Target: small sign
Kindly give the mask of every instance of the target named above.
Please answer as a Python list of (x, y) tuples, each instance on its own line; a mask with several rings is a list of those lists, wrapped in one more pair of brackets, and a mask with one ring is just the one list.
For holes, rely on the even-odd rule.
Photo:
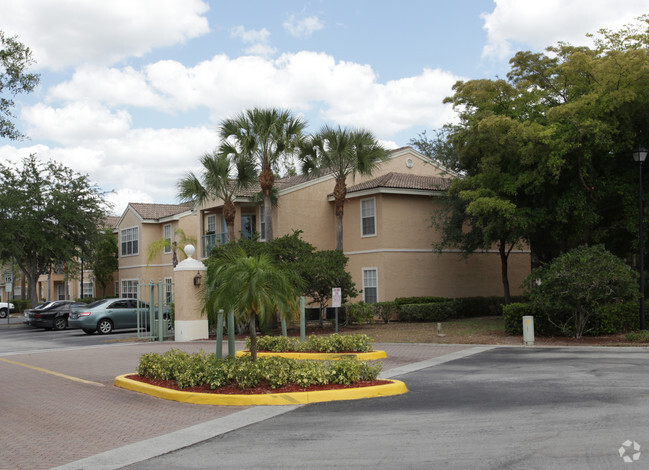
[(333, 288), (332, 291), (332, 307), (336, 308), (341, 307), (341, 288)]
[(13, 281), (13, 273), (5, 273), (4, 276), (4, 280), (5, 284), (11, 284)]
[(10, 294), (11, 294), (13, 290), (13, 286), (11, 282), (7, 282), (9, 283), (5, 283), (5, 291)]

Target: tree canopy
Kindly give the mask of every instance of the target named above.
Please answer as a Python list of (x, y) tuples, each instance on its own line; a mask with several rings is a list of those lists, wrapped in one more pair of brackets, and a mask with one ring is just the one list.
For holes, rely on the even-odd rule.
[(23, 134), (16, 129), (15, 125), (12, 121), (14, 102), (12, 97), (20, 93), (29, 93), (39, 84), (39, 75), (27, 72), (28, 67), (34, 63), (30, 49), (24, 45), (14, 36), (6, 36), (4, 32), (0, 30), (0, 137), (16, 140), (24, 138)]
[(105, 205), (102, 195), (95, 186), (90, 184), (87, 176), (79, 174), (57, 162), (40, 162), (34, 154), (23, 160), (21, 165), (0, 164), (0, 259), (14, 259), (27, 278), (32, 302), (37, 302), (36, 282), (39, 275), (48, 272), (52, 265), (72, 261), (79, 257), (81, 247), (97, 238), (105, 217)]
[[(535, 264), (549, 261), (561, 253), (581, 245), (602, 243), (618, 256), (627, 257), (637, 246), (637, 166), (630, 153), (637, 144), (649, 146), (649, 19), (645, 15), (638, 22), (617, 32), (600, 30), (592, 47), (578, 47), (563, 43), (547, 48), (546, 53), (518, 52), (510, 61), (511, 69), (506, 79), (459, 81), (454, 86), (454, 95), (446, 99), (458, 113), (460, 122), (448, 129), (448, 143), (457, 155), (458, 169), (465, 177), (454, 180), (449, 191), (449, 210), (441, 225), (447, 233), (446, 241), (470, 251), (495, 244), (509, 249), (521, 240), (529, 243)], [(460, 235), (462, 223), (472, 232)]]
[(271, 196), (275, 178), (274, 173), (279, 171), (281, 164), (291, 157), (302, 141), (306, 122), (301, 118), (292, 115), (290, 111), (271, 108), (265, 109), (256, 108), (245, 111), (234, 118), (223, 121), (220, 126), (219, 132), (222, 142), (218, 152), (236, 161), (246, 160), (256, 167), (258, 174), (259, 183), (264, 196), (264, 210), (266, 239), (271, 240), (273, 236), (273, 229), (272, 220), (273, 208)]

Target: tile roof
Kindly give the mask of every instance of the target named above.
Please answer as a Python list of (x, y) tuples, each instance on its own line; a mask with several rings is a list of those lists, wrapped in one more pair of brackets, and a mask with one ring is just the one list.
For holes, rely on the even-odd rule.
[(113, 229), (116, 228), (118, 223), (120, 219), (120, 216), (109, 216), (105, 217), (104, 222), (103, 224), (104, 228), (109, 228)]
[(158, 219), (171, 216), (183, 212), (193, 209), (194, 203), (192, 202), (187, 203), (177, 204), (161, 204), (139, 203), (129, 203), (129, 205), (135, 211), (144, 219)]
[(355, 192), (379, 188), (407, 189), (412, 190), (444, 190), (448, 189), (450, 183), (449, 179), (433, 176), (414, 175), (391, 172), (386, 174), (359, 184), (351, 186), (347, 188), (347, 193)]

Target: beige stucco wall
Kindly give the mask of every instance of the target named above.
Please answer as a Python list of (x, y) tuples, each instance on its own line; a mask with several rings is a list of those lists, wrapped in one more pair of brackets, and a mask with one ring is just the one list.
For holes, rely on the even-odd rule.
[[(162, 253), (155, 257), (147, 265), (147, 253), (149, 245), (164, 236), (164, 225), (171, 224), (172, 238), (177, 228), (182, 228), (186, 235), (195, 237), (197, 232), (198, 218), (197, 214), (185, 213), (176, 219), (171, 218), (154, 223), (142, 221), (130, 208), (124, 215), (120, 224), (118, 233), (119, 251), (119, 278), (121, 295), (121, 280), (137, 280), (141, 283), (157, 282), (162, 281), (166, 278), (173, 278), (172, 253)], [(121, 231), (133, 227), (139, 227), (138, 254), (122, 256), (121, 247)], [(177, 250), (179, 262), (183, 258), (181, 250)]]
[(320, 182), (285, 193), (280, 197), (279, 206), (274, 212), (274, 233), (275, 237), (291, 234), (294, 230), (303, 230), (302, 238), (321, 250), (335, 249), (335, 217), (333, 204), (328, 202), (327, 195), (334, 190), (335, 182), (334, 178), (323, 178)]

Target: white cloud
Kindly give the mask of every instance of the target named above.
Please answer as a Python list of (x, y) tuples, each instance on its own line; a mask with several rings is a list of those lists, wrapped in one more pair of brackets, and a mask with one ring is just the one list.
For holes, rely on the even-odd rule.
[(2, 28), (5, 33), (18, 35), (20, 40), (31, 48), (37, 61), (37, 66), (58, 69), (85, 63), (109, 65), (131, 56), (139, 57), (158, 47), (175, 45), (209, 32), (208, 20), (203, 16), (210, 8), (203, 0), (117, 0), (105, 1), (69, 0), (62, 1), (40, 0), (0, 1), (0, 17), (2, 21)]
[[(290, 108), (297, 113), (322, 108), (321, 117), (342, 125), (367, 127), (383, 137), (389, 137), (412, 126), (438, 127), (452, 119), (450, 108), (441, 101), (451, 93), (451, 86), (462, 77), (437, 69), (426, 69), (419, 75), (381, 83), (371, 66), (336, 60), (325, 53), (301, 52), (296, 54), (285, 54), (276, 59), (248, 56), (232, 59), (221, 54), (190, 68), (174, 61), (160, 61), (149, 65), (140, 71), (130, 69), (85, 69), (74, 75), (71, 81), (63, 83), (49, 90), (48, 99), (71, 101), (84, 99), (95, 100), (112, 107), (136, 105), (171, 112), (185, 112), (205, 107), (209, 109), (212, 122), (216, 125), (219, 121), (246, 108), (256, 106), (273, 106)], [(129, 83), (120, 88), (119, 83)]]
[(105, 106), (92, 102), (74, 102), (61, 108), (53, 108), (40, 103), (33, 106), (24, 108), (22, 112), (22, 118), (27, 124), (27, 132), (32, 138), (39, 139), (52, 140), (65, 145), (72, 145), (88, 141), (120, 137), (129, 130), (131, 122), (131, 115), (125, 110), (112, 111)]
[(504, 60), (512, 56), (517, 45), (539, 51), (560, 41), (568, 42), (574, 45), (584, 45), (589, 43), (586, 33), (595, 33), (603, 27), (615, 30), (647, 12), (647, 0), (629, 0), (613, 2), (609, 0), (548, 0), (541, 2), (534, 0), (495, 0), (496, 6), (493, 12), (482, 15), (484, 22), (484, 28), (487, 32), (488, 40), (483, 49), (483, 57)]
[(298, 19), (295, 15), (291, 15), (283, 24), (283, 26), (288, 33), (295, 37), (299, 37), (304, 38), (312, 35), (316, 31), (323, 29), (324, 25), (317, 16), (312, 16)]
[(16, 162), (32, 153), (44, 160), (54, 159), (82, 174), (88, 174), (91, 181), (96, 182), (102, 190), (113, 193), (106, 199), (115, 203), (114, 213), (120, 214), (128, 202), (175, 203), (176, 183), (189, 170), (197, 172), (199, 155), (214, 148), (218, 143), (218, 137), (214, 129), (203, 127), (194, 128), (164, 129), (130, 129), (120, 136), (99, 138), (78, 143), (52, 147), (45, 145), (37, 145), (19, 148), (11, 145), (0, 147), (0, 156), (9, 161)]
[(243, 51), (247, 54), (265, 57), (269, 57), (275, 54), (278, 51), (269, 44), (270, 33), (267, 29), (263, 28), (260, 30), (247, 30), (242, 26), (240, 25), (231, 29), (230, 34), (233, 37), (241, 39), (243, 43), (250, 45)]

